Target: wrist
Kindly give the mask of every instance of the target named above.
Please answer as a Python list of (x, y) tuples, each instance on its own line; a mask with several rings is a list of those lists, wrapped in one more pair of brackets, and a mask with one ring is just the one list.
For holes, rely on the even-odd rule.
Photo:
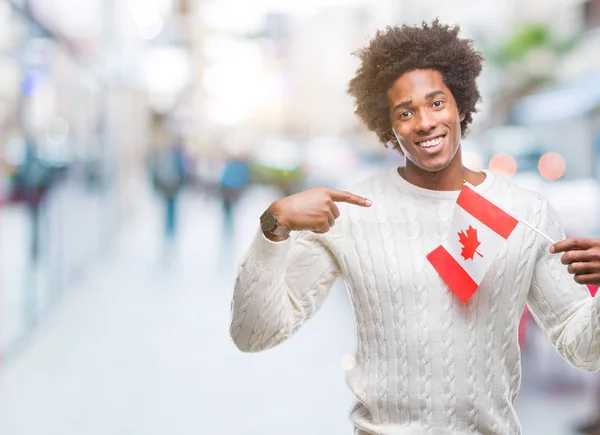
[(265, 232), (263, 231), (264, 236), (269, 240), (273, 242), (280, 242), (285, 241), (288, 237), (279, 236), (271, 233)]
[(280, 208), (279, 203), (275, 200), (267, 209), (260, 218), (262, 233), (270, 240), (276, 242), (285, 240), (288, 238), (290, 231), (285, 222), (279, 215)]
[(279, 200), (275, 200), (268, 208), (267, 211), (274, 213), (277, 217), (277, 221), (279, 225), (284, 226), (282, 222), (281, 211), (280, 203)]

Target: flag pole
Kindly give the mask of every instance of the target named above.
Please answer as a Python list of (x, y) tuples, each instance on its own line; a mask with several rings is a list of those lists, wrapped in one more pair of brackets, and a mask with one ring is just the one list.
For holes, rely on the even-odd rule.
[[(515, 219), (520, 222), (524, 224), (531, 229), (546, 239), (552, 244), (553, 244), (557, 243), (551, 238), (547, 235), (531, 224), (519, 218), (506, 210), (502, 208), (506, 213), (510, 215)], [(476, 190), (473, 185), (472, 185), (468, 182), (465, 180), (463, 180), (463, 184), (467, 185), (470, 188), (476, 191)], [(502, 207), (500, 207), (487, 198), (485, 198), (493, 204), (500, 208)]]
[(532, 225), (525, 221), (521, 219), (516, 219), (518, 220), (545, 238), (552, 244), (556, 243), (554, 240), (544, 233)]

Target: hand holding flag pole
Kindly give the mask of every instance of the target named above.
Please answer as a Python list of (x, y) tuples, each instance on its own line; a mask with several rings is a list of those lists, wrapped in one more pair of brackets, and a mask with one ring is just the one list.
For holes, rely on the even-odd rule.
[[(528, 222), (521, 219), (515, 216), (511, 213), (505, 210), (504, 209), (505, 212), (531, 229), (546, 239), (552, 244), (553, 244), (557, 243), (553, 239)], [(474, 186), (469, 183), (465, 180), (463, 180), (463, 184), (468, 186), (472, 189), (474, 189)], [(497, 206), (495, 207), (499, 207), (498, 206), (488, 199), (489, 202)]]
[(522, 223), (536, 232), (553, 244), (555, 243), (551, 238), (530, 224), (514, 216), (491, 201), (475, 190), (471, 184), (463, 181), (464, 186), (458, 197), (451, 226), (446, 241), (427, 255), (429, 261), (449, 287), (463, 302), (467, 301), (477, 289), (489, 267), (500, 252), (518, 223)]

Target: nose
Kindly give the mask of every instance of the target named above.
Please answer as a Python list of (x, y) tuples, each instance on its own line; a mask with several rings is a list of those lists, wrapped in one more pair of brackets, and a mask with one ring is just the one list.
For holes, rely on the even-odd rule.
[(417, 131), (424, 132), (428, 132), (436, 126), (436, 122), (435, 118), (431, 112), (424, 110), (419, 113), (417, 117), (416, 127)]

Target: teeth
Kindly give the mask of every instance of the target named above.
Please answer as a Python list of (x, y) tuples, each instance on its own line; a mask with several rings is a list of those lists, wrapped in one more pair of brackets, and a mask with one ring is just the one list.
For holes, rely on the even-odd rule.
[(432, 147), (438, 145), (443, 141), (443, 137), (439, 137), (428, 141), (425, 141), (417, 143), (418, 146), (426, 148)]

